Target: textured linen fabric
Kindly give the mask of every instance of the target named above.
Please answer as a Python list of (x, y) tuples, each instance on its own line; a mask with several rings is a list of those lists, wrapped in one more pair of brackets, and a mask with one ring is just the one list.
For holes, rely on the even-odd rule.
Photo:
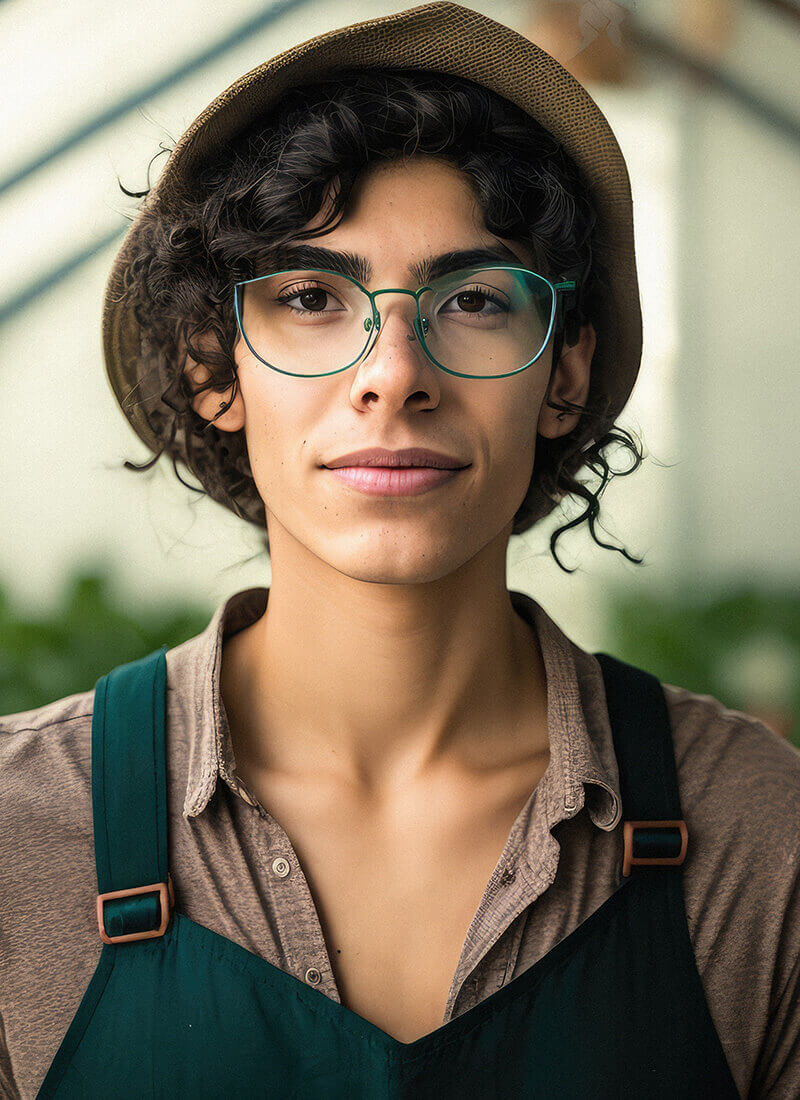
[[(800, 1083), (800, 752), (755, 718), (728, 708), (712, 697), (664, 684), (673, 731), (682, 808), (690, 836), (683, 876), (689, 931), (709, 1008), (741, 1096), (797, 1099)], [(91, 795), (92, 689), (0, 720), (0, 1096), (27, 1100), (35, 1095), (88, 986), (102, 949), (96, 921), (96, 882)], [(448, 996), (442, 1024), (488, 997), (532, 965), (601, 905), (615, 889), (621, 864), (623, 808), (600, 667), (595, 657), (571, 641), (534, 598), (512, 591), (513, 606), (536, 630), (545, 663), (551, 762), (512, 827), (467, 934)], [(241, 591), (220, 604), (204, 632), (167, 652), (167, 769), (170, 865), (178, 910), (341, 1002), (314, 901), (289, 835), (238, 779), (219, 685), (223, 639), (263, 615), (269, 590), (259, 587)]]

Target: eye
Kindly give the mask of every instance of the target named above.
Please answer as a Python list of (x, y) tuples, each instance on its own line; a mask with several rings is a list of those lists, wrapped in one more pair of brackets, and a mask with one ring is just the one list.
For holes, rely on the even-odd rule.
[[(331, 302), (336, 303), (340, 310), (344, 308), (334, 294), (328, 289), (314, 282), (309, 282), (301, 285), (296, 284), (285, 289), (281, 294), (276, 297), (275, 301), (285, 306), (295, 313), (302, 315), (337, 312), (336, 308), (330, 309), (324, 308)], [(290, 305), (295, 299), (300, 299), (300, 306)]]
[[(487, 288), (480, 286), (461, 289), (444, 304), (438, 312), (483, 317), (497, 316), (507, 312), (507, 305), (493, 292)], [(450, 310), (446, 307), (456, 302), (456, 308)]]

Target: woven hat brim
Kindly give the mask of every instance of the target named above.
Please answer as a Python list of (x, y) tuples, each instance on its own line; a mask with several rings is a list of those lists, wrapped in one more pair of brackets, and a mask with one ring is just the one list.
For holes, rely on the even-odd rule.
[[(583, 173), (591, 191), (598, 218), (595, 234), (596, 255), (609, 272), (609, 285), (599, 291), (600, 311), (592, 319), (599, 338), (591, 369), (600, 375), (615, 418), (622, 410), (634, 386), (641, 360), (642, 325), (635, 257), (632, 200), (627, 167), (613, 131), (587, 90), (554, 58), (523, 35), (489, 17), (446, 0), (437, 0), (400, 12), (341, 27), (291, 47), (238, 78), (197, 116), (175, 145), (148, 198), (148, 204), (178, 194), (191, 180), (194, 171), (216, 147), (233, 139), (273, 105), (285, 90), (342, 68), (369, 66), (427, 69), (464, 77), (495, 91), (533, 116), (558, 140)], [(136, 245), (138, 217), (127, 233), (113, 263), (105, 290), (101, 328), (107, 377), (118, 402), (137, 434), (154, 452), (161, 449), (161, 442), (152, 424), (147, 400), (140, 397), (141, 333), (131, 306), (121, 298), (122, 274)]]

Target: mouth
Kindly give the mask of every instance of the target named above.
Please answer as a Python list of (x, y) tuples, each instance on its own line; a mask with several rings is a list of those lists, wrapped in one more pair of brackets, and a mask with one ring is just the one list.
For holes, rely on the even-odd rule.
[(392, 467), (362, 466), (345, 466), (335, 468), (321, 467), (345, 485), (354, 490), (368, 495), (389, 496), (415, 496), (447, 484), (455, 480), (459, 474), (470, 467), (462, 467), (446, 469), (420, 466)]

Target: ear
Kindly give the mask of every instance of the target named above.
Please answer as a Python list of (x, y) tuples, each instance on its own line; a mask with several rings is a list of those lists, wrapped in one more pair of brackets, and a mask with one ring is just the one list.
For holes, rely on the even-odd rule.
[(590, 321), (581, 326), (577, 343), (570, 348), (564, 341), (559, 361), (554, 370), (540, 412), (537, 430), (543, 437), (554, 438), (566, 434), (576, 426), (581, 414), (577, 412), (571, 413), (549, 407), (546, 401), (569, 402), (585, 405), (589, 391), (591, 363), (596, 345), (596, 333)]
[[(205, 382), (212, 376), (208, 368), (187, 354), (184, 373), (189, 379), (191, 389), (195, 395), (192, 401), (192, 407), (204, 420), (211, 421), (220, 411), (221, 407), (229, 402), (234, 392), (234, 382), (223, 393), (210, 387), (197, 394), (197, 387)], [(240, 386), (236, 385), (233, 400), (228, 408), (214, 422), (217, 427), (224, 431), (232, 432), (240, 430), (244, 426), (245, 412)], [(202, 340), (197, 341), (202, 347)]]

